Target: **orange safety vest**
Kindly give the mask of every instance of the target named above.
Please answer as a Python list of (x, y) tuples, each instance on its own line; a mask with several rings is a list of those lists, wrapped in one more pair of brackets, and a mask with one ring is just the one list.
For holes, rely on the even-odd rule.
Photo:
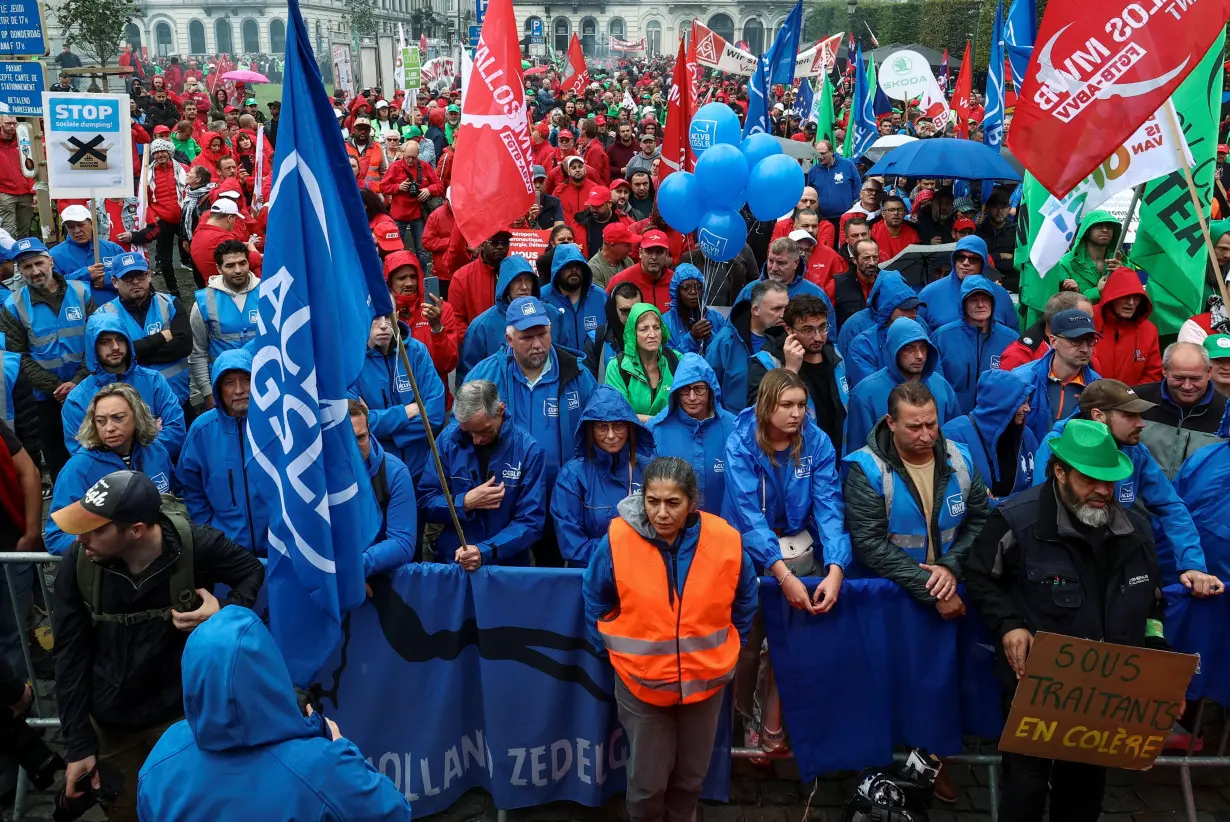
[(716, 695), (733, 677), (741, 643), (731, 615), (742, 564), (741, 535), (719, 517), (700, 512), (700, 534), (683, 592), (672, 596), (666, 565), (658, 549), (617, 516), (609, 527), (609, 540), (619, 607), (597, 622), (613, 667), (631, 693), (644, 702), (659, 706), (697, 703)]
[(360, 176), (363, 181), (360, 187), (365, 187), (372, 191), (379, 192), (382, 175), (380, 171), (380, 166), (385, 157), (381, 145), (374, 142), (362, 153), (348, 140), (344, 145), (349, 156), (353, 156), (359, 161), (360, 169)]

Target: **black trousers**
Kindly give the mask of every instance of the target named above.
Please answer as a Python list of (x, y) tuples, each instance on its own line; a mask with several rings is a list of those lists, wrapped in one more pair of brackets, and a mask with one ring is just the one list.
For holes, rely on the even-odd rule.
[(1045, 759), (1008, 752), (1002, 752), (1003, 778), (999, 809), (999, 822), (1042, 822), (1049, 794), (1050, 802), (1049, 818), (1057, 822), (1097, 822), (1101, 813), (1101, 805), (1106, 786), (1106, 769), (1102, 767), (1062, 761)]
[(42, 453), (48, 472), (53, 483), (70, 457), (65, 443), (62, 421), (62, 405), (54, 398), (37, 401)]
[(164, 278), (168, 293), (176, 297), (180, 297), (179, 288), (174, 266), (174, 252), (178, 237), (179, 226), (159, 219), (158, 223), (158, 233), (155, 238), (155, 245), (158, 262), (158, 269)]

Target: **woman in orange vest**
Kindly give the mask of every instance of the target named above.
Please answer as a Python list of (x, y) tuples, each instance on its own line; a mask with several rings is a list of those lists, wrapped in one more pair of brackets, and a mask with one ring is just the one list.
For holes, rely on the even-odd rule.
[(738, 532), (719, 517), (698, 511), (697, 479), (690, 465), (677, 457), (659, 457), (645, 467), (642, 489), (619, 502), (618, 514), (590, 560), (582, 586), (591, 641), (608, 655), (617, 676), (614, 687), (619, 719), (629, 737), (627, 807), (630, 822), (690, 819), (695, 809), (712, 753), (725, 687), (733, 679), (736, 663), (758, 605), (758, 582)]

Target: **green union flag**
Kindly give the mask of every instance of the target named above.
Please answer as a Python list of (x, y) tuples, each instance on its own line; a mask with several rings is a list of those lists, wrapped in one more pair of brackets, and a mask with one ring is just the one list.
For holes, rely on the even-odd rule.
[[(1176, 333), (1180, 325), (1190, 317), (1207, 310), (1206, 299), (1210, 292), (1204, 282), (1210, 259), (1183, 174), (1181, 170), (1146, 184), (1141, 197), (1139, 230), (1130, 253), (1130, 264), (1149, 273), (1148, 289), (1154, 308), (1151, 318), (1162, 334)], [(1210, 215), (1223, 80), (1222, 53), (1225, 38), (1223, 34), (1192, 73), (1178, 88), (1172, 99), (1194, 162), (1192, 171), (1206, 221)]]

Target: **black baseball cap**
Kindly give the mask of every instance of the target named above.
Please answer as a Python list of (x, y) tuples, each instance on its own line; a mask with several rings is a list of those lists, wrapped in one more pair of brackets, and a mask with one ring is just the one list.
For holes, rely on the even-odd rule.
[(1078, 309), (1068, 309), (1058, 313), (1050, 320), (1049, 331), (1056, 336), (1072, 339), (1080, 338), (1091, 335), (1097, 337), (1101, 336), (1096, 330), (1092, 316)]
[(96, 482), (80, 500), (51, 513), (51, 518), (65, 534), (80, 535), (93, 531), (111, 522), (133, 523), (138, 522), (150, 522), (155, 519), (161, 506), (161, 496), (152, 479), (143, 473), (130, 470), (120, 470), (107, 475)]

